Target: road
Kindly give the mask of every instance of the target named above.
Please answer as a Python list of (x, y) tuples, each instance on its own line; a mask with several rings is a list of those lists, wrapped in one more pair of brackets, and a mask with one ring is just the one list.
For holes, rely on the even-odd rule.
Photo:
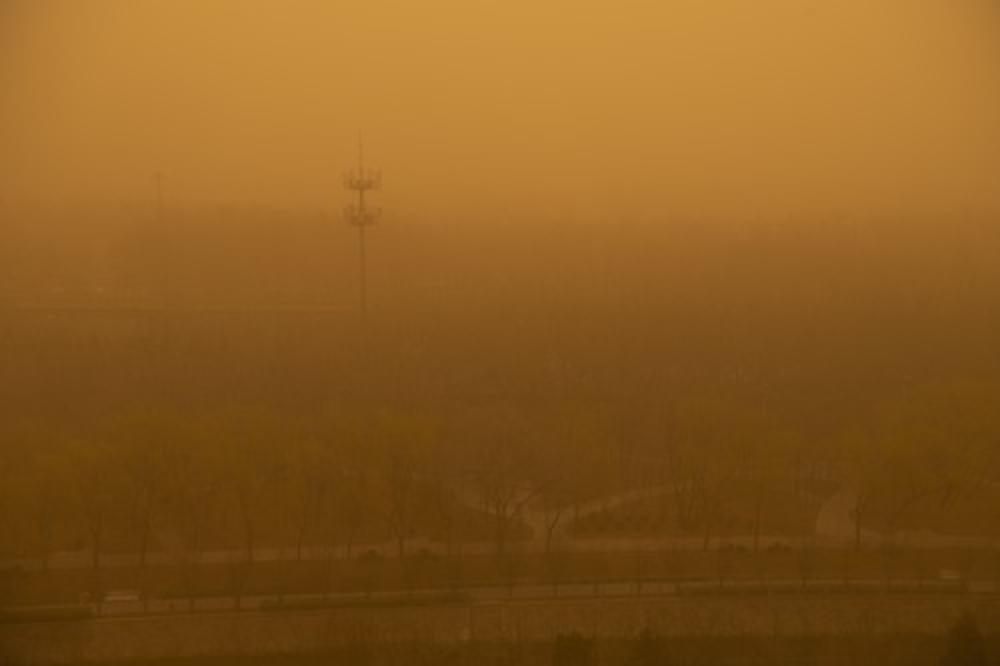
[(97, 612), (99, 618), (113, 618), (200, 613), (250, 612), (420, 605), (474, 604), (634, 597), (746, 595), (750, 596), (800, 594), (887, 594), (1000, 594), (1000, 588), (995, 581), (917, 580), (896, 580), (887, 582), (883, 579), (852, 580), (834, 579), (805, 580), (790, 578), (779, 580), (707, 580), (689, 581), (667, 580), (623, 581), (578, 581), (557, 584), (528, 583), (511, 586), (499, 585), (470, 586), (455, 590), (428, 589), (405, 591), (400, 590), (375, 592), (369, 595), (356, 593), (245, 596), (238, 600), (232, 596), (189, 599), (150, 599), (145, 606), (138, 599), (105, 602)]

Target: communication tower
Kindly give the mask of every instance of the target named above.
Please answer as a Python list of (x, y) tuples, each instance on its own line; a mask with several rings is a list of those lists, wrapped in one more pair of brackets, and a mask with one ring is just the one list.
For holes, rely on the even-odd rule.
[(358, 146), (358, 161), (356, 169), (345, 173), (343, 179), (344, 187), (356, 194), (356, 203), (349, 205), (344, 212), (347, 222), (358, 230), (359, 243), (360, 293), (360, 306), (362, 314), (367, 313), (367, 274), (365, 236), (367, 228), (376, 224), (381, 214), (381, 210), (368, 205), (366, 201), (366, 194), (370, 191), (381, 189), (381, 175), (379, 171), (365, 168), (364, 163), (363, 143), (359, 135)]

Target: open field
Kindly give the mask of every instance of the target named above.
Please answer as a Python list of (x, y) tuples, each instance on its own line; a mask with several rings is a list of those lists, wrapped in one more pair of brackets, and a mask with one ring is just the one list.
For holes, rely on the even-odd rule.
[[(960, 614), (970, 612), (983, 626), (994, 627), (1000, 608), (995, 597), (956, 595), (844, 595), (791, 593), (774, 595), (696, 595), (473, 602), (458, 600), (433, 604), (360, 605), (302, 608), (269, 611), (247, 610), (0, 625), (0, 639), (11, 664), (126, 663), (197, 664), (199, 658), (232, 659), (234, 663), (308, 663), (315, 657), (337, 663), (403, 663), (549, 663), (566, 640), (586, 642), (594, 665), (625, 664), (642, 629), (647, 631), (682, 664), (730, 663), (737, 664), (810, 663), (823, 664), (932, 664), (944, 652), (946, 631)], [(998, 636), (988, 631), (989, 644), (995, 648)]]

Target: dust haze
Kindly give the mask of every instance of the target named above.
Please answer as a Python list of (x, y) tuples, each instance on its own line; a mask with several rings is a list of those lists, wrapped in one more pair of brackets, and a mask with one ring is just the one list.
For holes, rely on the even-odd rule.
[(987, 664), (1000, 652), (1000, 8), (989, 0), (664, 0), (660, 2), (0, 0), (0, 660), (15, 664), (553, 664), (557, 666), (790, 663)]
[(6, 0), (3, 12), (3, 198), (130, 202), (148, 198), (151, 172), (169, 173), (172, 194), (187, 202), (234, 202), (339, 209), (337, 180), (360, 128), (393, 183), (384, 196), (397, 217), (477, 216), (493, 209), (546, 207), (580, 217), (713, 215), (738, 218), (833, 210), (915, 212), (973, 206), (995, 209), (999, 103), (997, 9), (988, 2), (799, 2), (780, 0), (746, 3), (684, 0), (664, 3), (336, 2), (78, 2)]

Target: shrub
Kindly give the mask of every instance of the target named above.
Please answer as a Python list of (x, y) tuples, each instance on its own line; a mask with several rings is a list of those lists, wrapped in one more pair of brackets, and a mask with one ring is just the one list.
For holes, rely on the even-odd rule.
[(669, 662), (664, 641), (649, 629), (645, 627), (639, 634), (634, 644), (633, 649), (627, 662), (627, 666), (666, 666)]
[(552, 666), (589, 666), (593, 660), (593, 641), (585, 638), (579, 633), (575, 631), (568, 634), (560, 634), (556, 636), (553, 651)]
[(985, 666), (987, 662), (985, 643), (975, 618), (969, 613), (965, 612), (956, 621), (949, 630), (947, 648), (941, 662), (943, 666)]

